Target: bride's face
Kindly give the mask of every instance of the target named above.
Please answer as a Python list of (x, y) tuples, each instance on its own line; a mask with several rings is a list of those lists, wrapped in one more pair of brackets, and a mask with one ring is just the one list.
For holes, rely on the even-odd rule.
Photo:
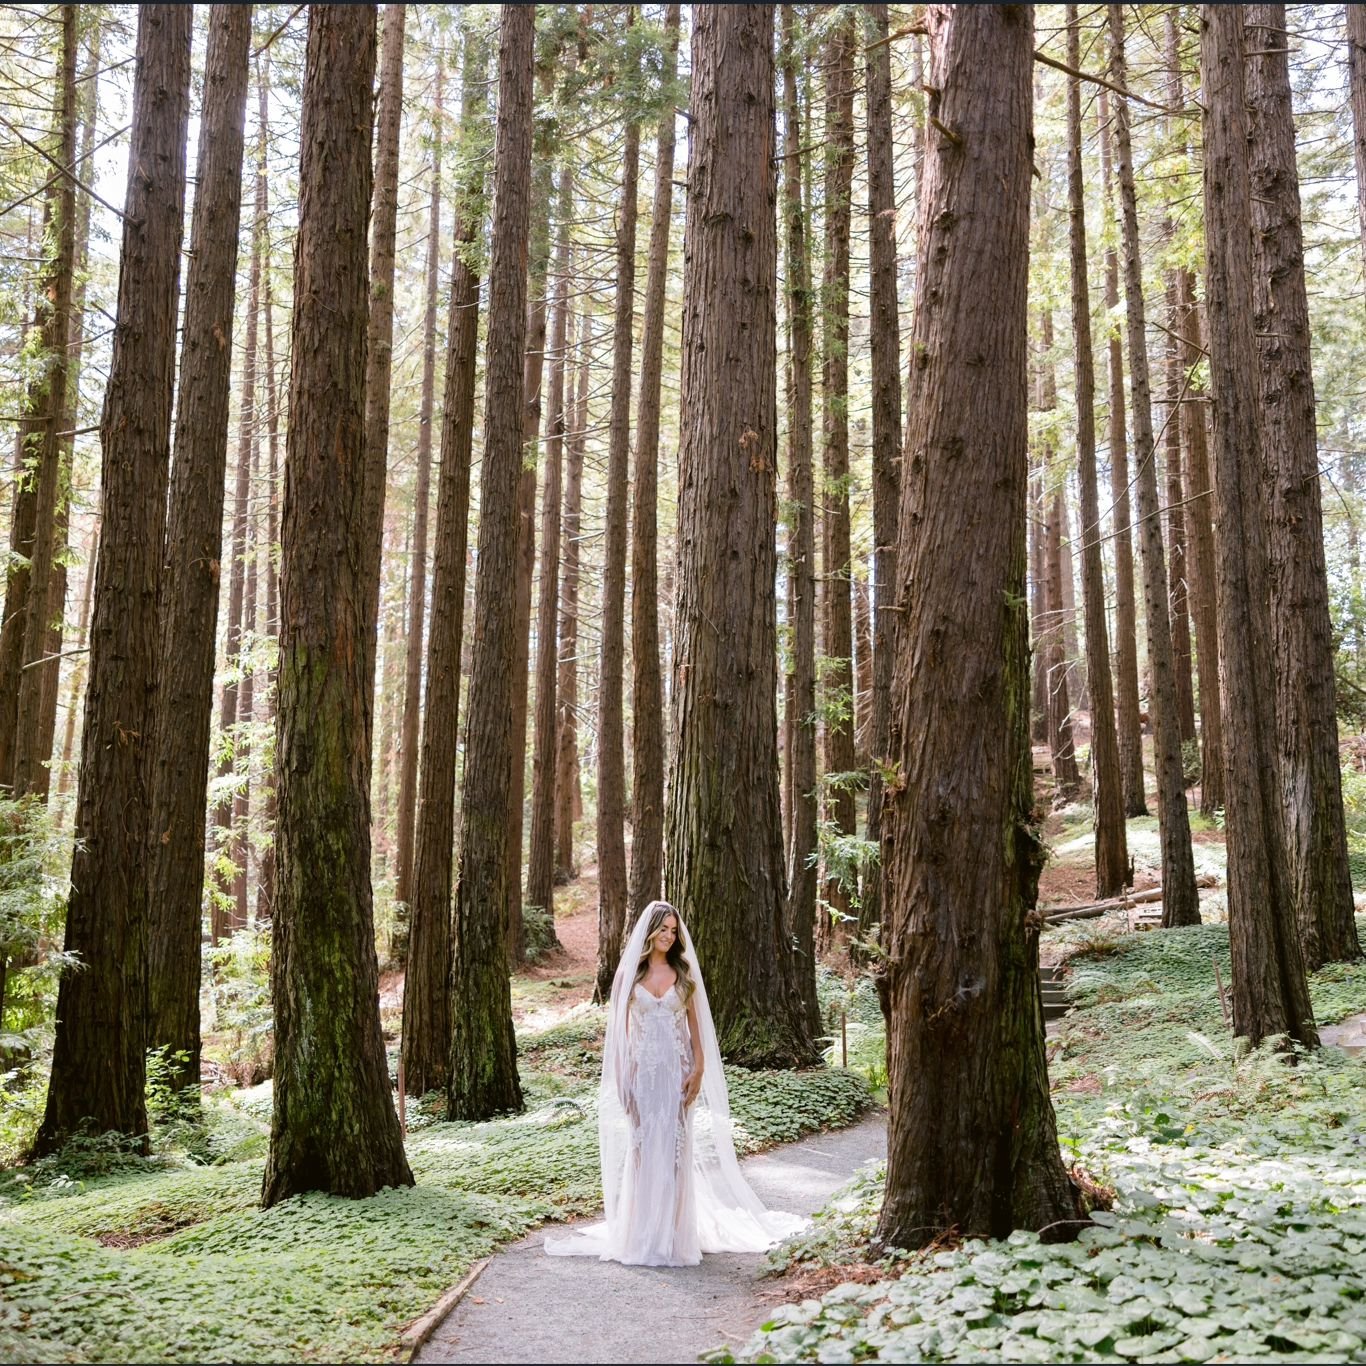
[(666, 954), (673, 945), (677, 937), (677, 922), (674, 916), (670, 915), (665, 917), (659, 928), (655, 932), (652, 939), (653, 948), (659, 952)]

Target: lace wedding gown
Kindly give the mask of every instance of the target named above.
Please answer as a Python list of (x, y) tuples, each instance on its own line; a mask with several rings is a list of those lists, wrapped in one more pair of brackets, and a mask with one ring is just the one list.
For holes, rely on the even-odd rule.
[(633, 980), (653, 902), (641, 914), (623, 952), (610, 1001), (598, 1110), (605, 1220), (569, 1235), (547, 1236), (544, 1250), (551, 1255), (590, 1255), (634, 1265), (683, 1266), (699, 1264), (703, 1252), (762, 1252), (807, 1223), (799, 1216), (767, 1210), (740, 1173), (734, 1149), (726, 1083), (706, 993), (692, 941), (680, 916), (679, 930), (696, 988), (693, 998), (704, 1067), (701, 1093), (691, 1107), (683, 1104), (684, 1082), (695, 1066), (687, 1006), (676, 983), (658, 997)]

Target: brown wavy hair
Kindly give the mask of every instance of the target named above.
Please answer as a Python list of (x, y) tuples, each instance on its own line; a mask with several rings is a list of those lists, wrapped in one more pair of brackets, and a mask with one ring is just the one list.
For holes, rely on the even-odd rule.
[(685, 1007), (696, 988), (688, 960), (684, 952), (681, 919), (673, 906), (665, 901), (655, 901), (647, 933), (631, 990), (643, 980), (648, 970), (653, 941), (656, 934), (668, 916), (673, 915), (677, 926), (674, 941), (666, 955), (666, 960), (676, 973), (679, 996)]

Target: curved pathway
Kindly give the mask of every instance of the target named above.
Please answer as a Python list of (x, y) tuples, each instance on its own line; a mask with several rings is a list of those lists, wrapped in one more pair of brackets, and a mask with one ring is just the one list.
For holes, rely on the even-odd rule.
[[(708, 1255), (697, 1268), (631, 1267), (584, 1258), (548, 1258), (542, 1251), (544, 1228), (497, 1254), (416, 1355), (415, 1361), (473, 1363), (688, 1362), (724, 1343), (740, 1345), (772, 1310), (757, 1275), (763, 1258), (754, 1254)], [(814, 1213), (863, 1162), (886, 1154), (885, 1113), (879, 1111), (847, 1129), (822, 1133), (744, 1160), (745, 1175), (766, 1205), (804, 1214)]]

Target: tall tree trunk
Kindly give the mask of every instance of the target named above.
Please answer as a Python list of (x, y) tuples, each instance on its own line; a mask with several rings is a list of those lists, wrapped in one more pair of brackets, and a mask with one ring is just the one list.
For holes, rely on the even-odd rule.
[[(1108, 640), (1096, 465), (1095, 388), (1085, 216), (1085, 186), (1083, 166), (1080, 81), (1073, 76), (1068, 83), (1068, 165), (1071, 290), (1077, 417), (1077, 460), (1080, 507), (1079, 517), (1087, 672), (1091, 701), (1091, 768), (1095, 825), (1096, 897), (1101, 899), (1117, 895), (1132, 879), (1129, 864)], [(1068, 63), (1075, 71), (1081, 68), (1080, 31), (1076, 4), (1068, 4)]]
[(1050, 496), (1046, 525), (1045, 598), (1050, 626), (1045, 649), (1048, 663), (1048, 730), (1057, 796), (1066, 803), (1076, 799), (1081, 785), (1072, 733), (1067, 664), (1062, 623), (1064, 617), (1061, 537), (1063, 490), (1059, 485)]
[(574, 186), (571, 153), (567, 147), (560, 177), (555, 274), (555, 307), (549, 347), (551, 364), (545, 450), (545, 471), (541, 515), (541, 566), (537, 623), (536, 700), (534, 725), (532, 805), (527, 880), (527, 904), (546, 909), (553, 943), (558, 941), (553, 929), (554, 819), (558, 654), (556, 630), (561, 546), (563, 462), (567, 357), (572, 344), (569, 293)]
[(1180, 334), (1181, 319), (1180, 288), (1176, 269), (1167, 273), (1166, 290), (1167, 335), (1164, 344), (1165, 368), (1164, 462), (1168, 558), (1168, 597), (1173, 646), (1174, 683), (1179, 731), (1182, 743), (1196, 739), (1191, 649), (1191, 632), (1187, 570), (1185, 500), (1181, 453), (1182, 449), (1180, 411), (1184, 403), (1183, 386), (1184, 343)]
[(417, 1096), (447, 1084), (451, 1024), (449, 986), (457, 749), (478, 339), (479, 282), (475, 247), (482, 233), (485, 213), (484, 171), (475, 134), (487, 121), (488, 42), (477, 19), (467, 10), (462, 79), (461, 137), (467, 151), (457, 190), (454, 259), (449, 308), (426, 696), (423, 718), (420, 781), (402, 1030), (402, 1053), (407, 1091)]
[[(148, 961), (148, 1048), (164, 1048), (174, 1087), (198, 1086), (200, 1074), (200, 984), (206, 807), (229, 414), (233, 319), (235, 305), (251, 7), (228, 4), (212, 6), (201, 115), (195, 201), (164, 565), (160, 578), (160, 674), (155, 698), (152, 765)], [(259, 199), (254, 230), (257, 245), (266, 227)]]
[(389, 3), (383, 8), (382, 61), (375, 116), (377, 132), (374, 154), (374, 199), (371, 209), (371, 227), (365, 393), (365, 466), (358, 513), (362, 522), (361, 550), (362, 626), (357, 645), (363, 662), (364, 724), (368, 756), (372, 754), (375, 684), (391, 394), (397, 201), (403, 90), (403, 57), (406, 5)]
[(432, 129), (433, 158), (428, 228), (428, 250), (426, 268), (426, 299), (413, 524), (413, 545), (406, 642), (404, 699), (400, 743), (401, 766), (397, 829), (395, 900), (407, 906), (411, 901), (411, 884), (418, 784), (419, 739), (422, 702), (422, 669), (427, 579), (427, 553), (436, 357), (436, 330), (440, 260), (442, 110), (444, 71), (438, 54)]
[(597, 849), (599, 884), (599, 920), (596, 1000), (607, 1001), (622, 946), (628, 891), (623, 825), (626, 813), (624, 741), (624, 649), (630, 425), (638, 178), (639, 125), (632, 120), (625, 126), (621, 197), (616, 230), (616, 276), (612, 380), (606, 496), (601, 655), (598, 709)]
[(274, 1109), (261, 1201), (266, 1208), (306, 1189), (364, 1197), (385, 1186), (412, 1185), (390, 1086), (380, 1023), (370, 875), (369, 762), (365, 653), (355, 647), (367, 620), (363, 504), (367, 472), (366, 393), (369, 289), (365, 228), (371, 207), (372, 90), (376, 59), (375, 5), (310, 7), (302, 105), (299, 223), (282, 537), (280, 661), (277, 727), (278, 879), (271, 970), (275, 1017)]
[(85, 558), (78, 638), (84, 652), (79, 656), (72, 674), (62, 752), (58, 796), (63, 797), (69, 788), (68, 778), (73, 764), (76, 721), (84, 699), (90, 625), (99, 535), (99, 518), (97, 514), (92, 526), (88, 550)]
[(1366, 263), (1366, 8), (1359, 4), (1346, 4), (1346, 18), (1347, 55), (1349, 72), (1349, 98), (1352, 114), (1354, 159), (1357, 179), (1358, 213), (1364, 263)]
[[(1066, 477), (1059, 487), (1063, 495), (1059, 510), (1061, 605), (1062, 637), (1070, 698), (1078, 709), (1086, 710), (1090, 706), (1083, 657), (1077, 634), (1076, 583), (1074, 569), (1074, 555)], [(1050, 317), (1047, 328), (1048, 348), (1052, 347), (1052, 322)]]
[(79, 956), (87, 967), (64, 975), (59, 986), (56, 1033), (45, 1113), (33, 1151), (54, 1152), (84, 1121), (146, 1141), (145, 1077), (151, 704), (157, 679), (158, 621), (157, 594), (164, 544), (180, 254), (183, 225), (192, 17), (189, 6), (147, 5), (139, 9), (128, 184), (120, 254), (118, 320), (101, 424), (103, 515), (91, 633), (90, 680), (85, 703), (75, 842), (64, 949)]
[[(822, 600), (824, 712), (825, 819), (843, 837), (856, 830), (856, 799), (849, 777), (856, 767), (849, 495), (848, 364), (851, 190), (854, 161), (853, 113), (855, 33), (852, 18), (841, 21), (831, 32), (825, 47), (824, 269), (822, 287)], [(850, 914), (851, 895), (828, 868), (823, 897), (831, 909), (831, 919), (818, 918), (817, 942), (828, 942), (834, 928), (831, 921)]]
[[(1191, 596), (1195, 629), (1199, 686), (1201, 757), (1201, 813), (1210, 818), (1223, 806), (1223, 736), (1215, 578), (1216, 574), (1211, 486), (1207, 438), (1207, 394), (1192, 386), (1182, 407), (1186, 460), (1187, 521), (1193, 590)], [(1184, 361), (1188, 373), (1193, 373), (1205, 354), (1200, 342), (1200, 323), (1194, 295), (1194, 273), (1182, 270), (1182, 330), (1185, 344)]]
[(555, 778), (555, 880), (563, 884), (578, 876), (574, 844), (574, 823), (581, 809), (577, 724), (578, 688), (578, 605), (580, 564), (581, 504), (591, 337), (591, 314), (583, 313), (579, 329), (577, 390), (566, 432), (565, 453), (564, 507), (562, 523), (563, 567), (560, 601)]
[(890, 744), (899, 780), (884, 802), (883, 852), (887, 862), (891, 1107), (886, 1190), (877, 1237), (885, 1245), (915, 1249), (945, 1232), (1003, 1237), (1016, 1226), (1066, 1235), (1079, 1212), (1058, 1148), (1046, 1070), (1035, 931), (1030, 925), (1043, 853), (1033, 824), (1028, 716), (1028, 635), (1024, 606), (1027, 467), (1027, 286), (1031, 133), (1032, 11), (1023, 5), (929, 7), (935, 31), (931, 136), (927, 150), (898, 553), (898, 621)]
[[(49, 232), (56, 246), (40, 273), (37, 342), (41, 355), (39, 370), (27, 387), (18, 434), (25, 467), (16, 481), (16, 528), (23, 519), (21, 504), (29, 504), (32, 532), (27, 547), (15, 540), (14, 548), (28, 557), (27, 566), (15, 564), (10, 573), (0, 637), (0, 783), (19, 796), (43, 787), (50, 749), (42, 750), (41, 702), (47, 666), (39, 665), (47, 650), (50, 621), (49, 598), (56, 557), (61, 481), (63, 420), (67, 412), (70, 325), (76, 242), (75, 185), (64, 175), (54, 180), (48, 194)], [(76, 6), (61, 6), (62, 34), (59, 98), (57, 102), (58, 159), (63, 167), (75, 164), (78, 121), (76, 70), (78, 41)]]
[(1214, 400), (1214, 469), (1216, 504), (1220, 651), (1223, 664), (1228, 861), (1228, 893), (1234, 1032), (1256, 1045), (1269, 1036), (1285, 1034), (1312, 1047), (1317, 1039), (1295, 919), (1294, 884), (1286, 854), (1284, 813), (1279, 786), (1275, 707), (1276, 673), (1268, 599), (1269, 573), (1261, 459), (1254, 310), (1248, 122), (1242, 6), (1201, 6), (1201, 64), (1211, 377)]
[[(1143, 768), (1137, 649), (1137, 617), (1125, 413), (1121, 321), (1119, 315), (1119, 264), (1115, 246), (1106, 246), (1104, 302), (1109, 320), (1108, 337), (1109, 444), (1115, 573), (1117, 730), (1126, 817), (1147, 815)], [(1100, 144), (1103, 188), (1107, 217), (1113, 212), (1111, 185), (1111, 132), (1106, 90), (1099, 91)]]
[(793, 606), (792, 633), (793, 669), (791, 687), (793, 722), (787, 763), (792, 776), (792, 829), (787, 858), (789, 890), (784, 920), (798, 950), (797, 974), (805, 1008), (806, 1028), (814, 1038), (821, 1032), (820, 1011), (815, 992), (817, 888), (817, 822), (818, 818), (815, 650), (816, 642), (815, 521), (811, 370), (813, 303), (806, 219), (802, 197), (803, 159), (798, 89), (798, 33), (794, 8), (784, 4), (781, 8), (784, 94), (783, 166), (786, 302), (791, 339), (791, 388), (788, 395), (788, 494), (790, 525), (788, 564)]
[(1259, 357), (1264, 497), (1269, 518), (1270, 622), (1276, 670), (1276, 730), (1293, 899), (1304, 960), (1311, 971), (1330, 961), (1359, 957), (1342, 799), (1335, 696), (1334, 651), (1324, 553), (1317, 436), (1299, 193), (1283, 4), (1246, 6), (1246, 90), (1250, 124), (1253, 314)]
[[(664, 773), (666, 760), (658, 614), (657, 529), (658, 474), (664, 327), (675, 152), (675, 116), (671, 103), (660, 120), (655, 160), (651, 230), (643, 326), (640, 388), (637, 415), (631, 541), (632, 665), (632, 846), (628, 905), (634, 913), (662, 893)], [(681, 5), (666, 6), (662, 81), (668, 90), (676, 78)]]
[(509, 961), (520, 962), (526, 954), (522, 912), (522, 872), (532, 583), (535, 560), (535, 515), (538, 460), (536, 454), (542, 415), (542, 383), (547, 335), (550, 228), (554, 146), (533, 147), (527, 335), (524, 369), (524, 409), (523, 446), (533, 453), (522, 465), (517, 494), (517, 550), (513, 583), (515, 617), (511, 704), (513, 757), (508, 799), (507, 884), (507, 928)]
[[(1149, 707), (1153, 728), (1154, 769), (1157, 775), (1163, 897), (1163, 927), (1174, 927), (1201, 922), (1185, 794), (1167, 592), (1167, 579), (1159, 509), (1142, 286), (1142, 270), (1127, 99), (1120, 96), (1115, 105), (1114, 126), (1120, 196), (1132, 410), (1148, 654), (1151, 679)], [(1108, 5), (1111, 45), (1111, 81), (1127, 89), (1123, 5)]]
[[(278, 576), (276, 572), (279, 512), (279, 414), (273, 340), (273, 297), (270, 269), (269, 234), (262, 244), (262, 283), (264, 326), (264, 366), (268, 454), (266, 509), (267, 524), (266, 549), (265, 630), (272, 640), (278, 640)], [(276, 819), (274, 774), (264, 774), (261, 824), (266, 839), (259, 860), (256, 913), (258, 924), (268, 922), (273, 914), (276, 866), (274, 832)], [(267, 212), (266, 130), (268, 125), (268, 59), (258, 59), (259, 135), (257, 172), (263, 215)], [(265, 721), (274, 719), (278, 666), (273, 664), (267, 676)]]
[(668, 797), (666, 887), (690, 927), (711, 986), (717, 1034), (724, 1055), (747, 1065), (789, 1065), (813, 1059), (815, 1046), (783, 917), (786, 897), (776, 756), (776, 189), (772, 5), (700, 6), (694, 13), (690, 110), (693, 116), (685, 258), (678, 532), (680, 551), (672, 716), (677, 741)]
[(460, 1007), (453, 1017), (448, 1086), (448, 1118), (479, 1119), (522, 1107), (511, 1007), (507, 943), (508, 807), (517, 745), (512, 728), (516, 621), (508, 590), (515, 574), (518, 545), (518, 498), (525, 418), (524, 367), (526, 349), (534, 62), (534, 8), (508, 4), (503, 7), (499, 41), (498, 112), (494, 158), (493, 225), (485, 373), (484, 434), (473, 646), (461, 812), (461, 861), (455, 911), (451, 990)]

